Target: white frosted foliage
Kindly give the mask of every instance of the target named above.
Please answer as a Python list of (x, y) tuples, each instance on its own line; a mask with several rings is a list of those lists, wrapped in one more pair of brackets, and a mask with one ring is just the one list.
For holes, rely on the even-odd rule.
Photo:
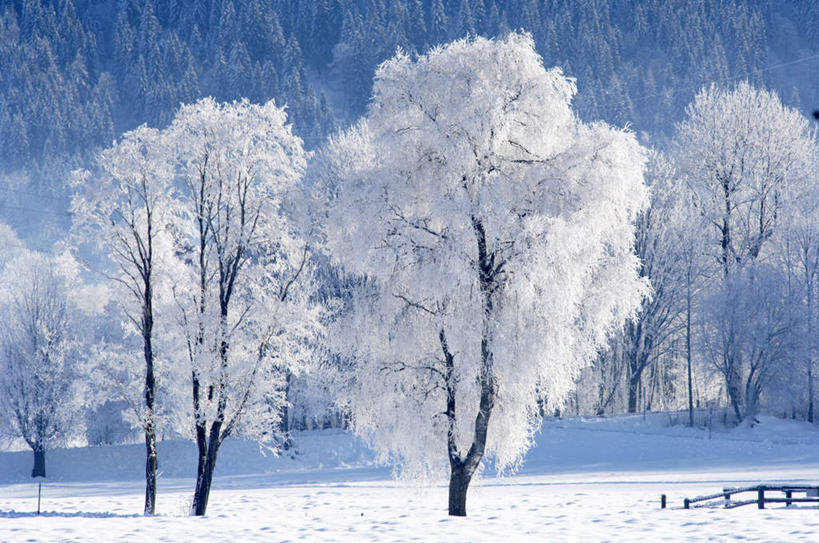
[(13, 437), (20, 437), (34, 450), (47, 450), (66, 443), (72, 438), (82, 433), (82, 423), (77, 420), (83, 406), (84, 390), (80, 377), (83, 369), (82, 345), (76, 330), (78, 311), (71, 303), (68, 285), (72, 275), (56, 258), (24, 249), (20, 245), (17, 255), (0, 268), (0, 317), (4, 323), (0, 332), (0, 410), (6, 415), (0, 422), (0, 436), (9, 431)]
[(749, 262), (767, 257), (768, 242), (776, 235), (783, 217), (789, 217), (794, 211), (793, 206), (803, 187), (812, 183), (817, 159), (815, 132), (809, 121), (798, 111), (783, 105), (776, 93), (756, 88), (743, 81), (731, 89), (713, 85), (700, 91), (686, 111), (688, 117), (679, 124), (675, 141), (678, 163), (693, 193), (694, 200), (702, 216), (710, 225), (710, 235), (703, 238), (726, 275)]
[[(333, 139), (319, 158), (329, 199), (327, 243), (333, 255), (349, 270), (372, 279), (352, 299), (347, 317), (338, 323), (333, 346), (353, 360), (347, 399), (356, 430), (371, 438), (380, 452), (397, 459), (405, 475), (439, 475), (447, 464), (447, 386), (455, 390), (454, 438), (460, 455), (466, 454), (473, 440), (485, 372), (489, 370), (496, 389), (485, 450), (503, 469), (517, 465), (539, 423), (539, 401), (550, 409), (561, 405), (579, 372), (603, 348), (610, 333), (632, 315), (648, 289), (637, 273), (638, 261), (633, 253), (634, 219), (648, 202), (643, 177), (645, 153), (631, 133), (599, 123), (581, 124), (570, 108), (576, 85), (557, 68), (545, 70), (529, 35), (511, 34), (504, 40), (462, 39), (414, 60), (401, 52), (378, 68), (369, 113), (360, 123)], [(453, 374), (447, 379), (442, 334), (454, 359)], [(485, 253), (480, 252), (477, 232), (485, 233)], [(482, 359), (481, 344), (486, 339), (491, 356)], [(481, 253), (487, 274), (481, 279)]]
[[(100, 393), (115, 389), (120, 397), (128, 403), (134, 422), (144, 428), (158, 424), (156, 408), (148, 408), (144, 399), (144, 384), (146, 369), (144, 337), (150, 336), (152, 369), (161, 388), (171, 371), (153, 328), (155, 322), (162, 322), (164, 317), (159, 309), (170, 296), (170, 284), (167, 265), (172, 255), (172, 239), (165, 227), (170, 222), (169, 207), (172, 169), (167, 159), (166, 142), (161, 132), (143, 125), (126, 133), (98, 155), (95, 171), (77, 170), (72, 181), (78, 191), (72, 201), (73, 222), (72, 233), (80, 253), (89, 245), (104, 259), (85, 263), (95, 272), (103, 277), (107, 292), (115, 303), (114, 316), (119, 318), (124, 339), (120, 341), (104, 338), (92, 356), (104, 378)], [(168, 409), (168, 400), (162, 399), (160, 409)]]
[(178, 325), (179, 341), (175, 361), (197, 380), (199, 402), (194, 408), (194, 424), (223, 423), (220, 441), (229, 435), (238, 434), (269, 440), (286, 400), (283, 395), (286, 371), (301, 372), (318, 338), (320, 309), (308, 300), (311, 284), (307, 248), (291, 215), (300, 195), (299, 183), (307, 158), (300, 139), (293, 135), (284, 111), (272, 101), (260, 106), (245, 101), (221, 104), (207, 98), (181, 108), (166, 133), (176, 176), (176, 191), (172, 206), (175, 258), (173, 262), (173, 303), (169, 311)]

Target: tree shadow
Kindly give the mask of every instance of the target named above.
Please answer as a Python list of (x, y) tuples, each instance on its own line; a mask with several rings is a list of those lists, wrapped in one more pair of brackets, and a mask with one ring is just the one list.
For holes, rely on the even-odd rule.
[(135, 518), (144, 516), (139, 514), (120, 514), (108, 512), (87, 512), (81, 511), (69, 512), (47, 511), (36, 512), (8, 510), (0, 510), (0, 518), (27, 518), (38, 517), (65, 518)]

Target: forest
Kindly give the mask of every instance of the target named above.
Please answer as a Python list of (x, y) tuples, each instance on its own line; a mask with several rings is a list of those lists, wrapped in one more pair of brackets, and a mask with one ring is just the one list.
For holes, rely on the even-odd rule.
[(707, 413), (735, 424), (751, 424), (761, 412), (814, 422), (819, 302), (819, 143), (811, 111), (819, 105), (818, 7), (812, 1), (426, 0), (207, 0), (13, 0), (0, 13), (0, 301), (0, 436), (35, 451), (34, 475), (45, 475), (45, 451), (60, 445), (146, 442), (146, 514), (155, 511), (157, 440), (183, 437), (196, 441), (198, 456), (193, 512), (204, 515), (221, 444), (238, 435), (286, 449), (293, 429), (346, 427), (366, 437), (404, 476), (421, 478), (449, 473), (449, 514), (466, 515), (466, 490), (485, 454), (500, 470), (517, 467), (543, 417), (675, 410), (692, 427)]

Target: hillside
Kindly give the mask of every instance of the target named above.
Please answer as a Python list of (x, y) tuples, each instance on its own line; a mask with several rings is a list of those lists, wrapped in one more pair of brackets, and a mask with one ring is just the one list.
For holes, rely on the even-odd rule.
[(29, 241), (57, 237), (67, 222), (67, 173), (125, 131), (143, 123), (164, 127), (179, 105), (209, 94), (222, 101), (246, 97), (255, 103), (272, 99), (287, 104), (291, 122), (310, 148), (318, 147), (328, 134), (361, 115), (368, 100), (374, 68), (398, 49), (422, 52), (435, 45), (470, 34), (495, 36), (516, 28), (531, 32), (546, 65), (559, 65), (578, 81), (577, 107), (584, 119), (602, 119), (621, 126), (628, 124), (654, 144), (661, 144), (699, 88), (712, 82), (725, 83), (744, 79), (776, 89), (787, 103), (809, 111), (819, 103), (816, 76), (819, 59), (816, 43), (819, 9), (812, 1), (775, 2), (770, 0), (643, 0), (636, 2), (617, 0), (322, 0), (317, 2), (204, 0), (12, 0), (0, 12), (0, 176), (4, 177), (1, 219), (17, 227)]
[[(654, 413), (646, 415), (617, 415), (606, 417), (582, 417), (546, 420), (516, 475), (531, 476), (591, 473), (603, 478), (612, 474), (660, 472), (671, 469), (693, 473), (742, 469), (749, 471), (786, 467), (797, 470), (810, 465), (814, 476), (819, 465), (814, 452), (819, 445), (819, 429), (808, 423), (760, 415), (758, 424), (738, 427), (723, 426), (716, 415), (708, 431), (707, 413), (701, 413), (700, 426), (689, 428), (678, 423), (678, 414)], [(373, 452), (359, 438), (340, 430), (298, 432), (295, 436), (293, 449), (276, 456), (250, 441), (229, 439), (220, 453), (219, 476), (231, 487), (244, 477), (261, 475), (268, 484), (278, 485), (321, 480), (335, 481), (390, 478), (389, 466), (378, 465)], [(48, 481), (63, 483), (92, 483), (106, 481), (132, 481), (138, 486), (142, 476), (143, 443), (123, 445), (58, 449), (47, 454)], [(159, 443), (160, 469), (163, 478), (192, 480), (195, 471), (196, 447), (192, 441), (173, 440)], [(0, 452), (0, 484), (30, 483), (31, 451)], [(485, 482), (495, 480), (490, 466)], [(172, 481), (172, 487), (179, 488), (179, 481)]]

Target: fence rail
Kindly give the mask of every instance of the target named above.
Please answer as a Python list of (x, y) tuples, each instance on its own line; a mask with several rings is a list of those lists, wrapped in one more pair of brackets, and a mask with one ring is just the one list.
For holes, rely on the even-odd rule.
[[(757, 485), (748, 487), (732, 488), (724, 488), (723, 492), (683, 499), (683, 508), (688, 509), (695, 507), (711, 507), (718, 505), (712, 501), (722, 499), (723, 508), (734, 508), (746, 505), (757, 504), (758, 509), (764, 509), (766, 504), (783, 503), (787, 506), (798, 503), (814, 503), (819, 504), (819, 486), (807, 485)], [(756, 492), (756, 498), (752, 499), (734, 500), (733, 496), (749, 492)], [(666, 495), (661, 496), (661, 509), (666, 507)], [(774, 492), (784, 494), (783, 497), (769, 495)], [(805, 495), (802, 497), (794, 497), (795, 493)]]

